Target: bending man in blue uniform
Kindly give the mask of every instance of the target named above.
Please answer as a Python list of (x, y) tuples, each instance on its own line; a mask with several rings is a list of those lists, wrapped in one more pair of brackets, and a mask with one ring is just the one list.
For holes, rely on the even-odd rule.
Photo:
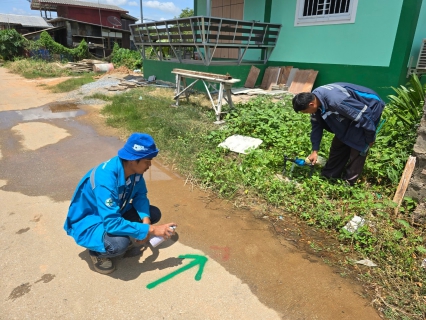
[(308, 158), (312, 163), (316, 163), (324, 129), (335, 134), (331, 146), (328, 160), (321, 173), (326, 178), (342, 178), (352, 185), (356, 182), (362, 171), (365, 163), (367, 152), (376, 140), (376, 129), (381, 117), (385, 104), (376, 92), (368, 88), (348, 83), (333, 83), (316, 88), (310, 93), (306, 92), (297, 94), (293, 99), (293, 107), (296, 112), (311, 114), (311, 121), (312, 129), (311, 134), (312, 152)]
[(151, 206), (147, 197), (147, 190), (143, 174), (151, 165), (151, 161), (159, 152), (151, 136), (143, 133), (134, 133), (129, 138), (123, 148), (118, 151), (118, 156), (112, 158), (89, 171), (82, 179), (75, 190), (64, 226), (67, 234), (73, 237), (77, 244), (88, 249), (96, 271), (103, 274), (108, 274), (116, 270), (112, 258), (124, 254), (126, 250), (132, 246), (131, 236), (139, 243), (151, 235), (160, 236), (168, 238), (175, 232), (172, 227), (175, 223), (153, 226), (161, 217), (161, 212), (157, 207)]

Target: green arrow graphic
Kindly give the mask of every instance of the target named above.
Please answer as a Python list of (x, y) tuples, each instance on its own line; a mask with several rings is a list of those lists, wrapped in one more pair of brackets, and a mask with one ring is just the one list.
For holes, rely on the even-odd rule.
[(193, 261), (177, 270), (151, 283), (147, 285), (147, 289), (151, 289), (164, 282), (185, 271), (195, 266), (199, 265), (199, 268), (197, 273), (195, 276), (195, 280), (197, 281), (201, 280), (202, 275), (204, 267), (208, 259), (204, 256), (196, 255), (181, 255), (177, 258), (184, 259), (194, 259)]

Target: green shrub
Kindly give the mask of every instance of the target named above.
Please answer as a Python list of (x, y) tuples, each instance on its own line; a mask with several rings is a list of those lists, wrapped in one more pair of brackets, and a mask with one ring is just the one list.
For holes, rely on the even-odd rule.
[(14, 29), (0, 30), (0, 55), (6, 60), (11, 60), (15, 57), (21, 55), (24, 44), (26, 40)]
[(48, 33), (44, 31), (40, 36), (40, 44), (53, 53), (58, 54), (67, 54), (72, 56), (78, 60), (84, 59), (84, 58), (88, 57), (88, 46), (84, 38), (80, 43), (78, 47), (71, 49), (67, 48), (60, 44), (54, 41)]
[(47, 49), (52, 54), (62, 54), (71, 57), (75, 60), (81, 60), (85, 58), (88, 58), (89, 54), (88, 46), (84, 38), (81, 42), (78, 47), (71, 49), (64, 46), (54, 41), (49, 34), (45, 31), (43, 31), (40, 36), (40, 39), (36, 41), (29, 41), (26, 45), (26, 49), (30, 51), (32, 50)]
[(371, 150), (365, 168), (365, 174), (380, 184), (390, 183), (394, 185), (398, 183), (408, 157), (412, 153), (413, 147), (417, 137), (417, 129), (423, 114), (423, 109), (424, 99), (426, 91), (415, 74), (414, 74), (407, 85), (392, 89), (397, 93), (388, 97), (390, 101), (385, 107), (382, 118), (386, 120), (376, 139), (376, 143)]
[(119, 47), (117, 43), (115, 43), (113, 49), (111, 61), (114, 65), (116, 67), (124, 66), (131, 70), (137, 69), (141, 69), (143, 64), (141, 54), (137, 51), (121, 48)]

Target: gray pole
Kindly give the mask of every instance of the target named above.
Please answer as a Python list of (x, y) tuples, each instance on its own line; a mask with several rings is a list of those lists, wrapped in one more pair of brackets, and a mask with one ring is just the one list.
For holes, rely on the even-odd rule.
[(206, 0), (206, 16), (209, 16), (207, 17), (211, 16), (211, 0)]
[(142, 0), (140, 0), (140, 8), (141, 22), (139, 23), (143, 23), (143, 13)]

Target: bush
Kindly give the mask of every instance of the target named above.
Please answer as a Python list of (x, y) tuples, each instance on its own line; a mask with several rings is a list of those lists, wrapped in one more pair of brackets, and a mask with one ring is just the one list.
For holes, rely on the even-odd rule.
[(422, 86), (417, 76), (414, 74), (407, 85), (394, 88), (396, 95), (388, 95), (390, 102), (386, 106), (383, 113), (382, 118), (386, 120), (381, 131), (377, 136), (375, 145), (370, 152), (369, 159), (366, 163), (365, 172), (372, 179), (382, 184), (388, 182), (397, 185), (409, 155), (411, 155), (417, 136), (417, 129), (423, 114), (424, 97), (426, 92), (425, 87)]
[(113, 49), (111, 61), (114, 65), (115, 67), (124, 66), (131, 70), (137, 69), (141, 69), (143, 64), (141, 54), (137, 51), (130, 50), (128, 49), (120, 48), (117, 43), (115, 43)]
[(0, 55), (6, 60), (11, 60), (15, 57), (21, 55), (22, 51), (24, 47), (25, 40), (14, 28), (9, 30), (4, 30), (0, 31)]
[(36, 41), (29, 41), (26, 46), (27, 50), (35, 50), (46, 49), (52, 54), (62, 54), (71, 57), (75, 60), (81, 60), (88, 57), (89, 52), (87, 42), (83, 39), (78, 47), (71, 49), (64, 46), (54, 41), (49, 34), (45, 31), (43, 31), (40, 36), (40, 39)]
[(40, 36), (40, 43), (43, 47), (56, 54), (65, 54), (73, 56), (76, 60), (81, 60), (88, 57), (88, 47), (86, 41), (83, 39), (78, 47), (71, 49), (67, 48), (62, 45), (55, 42), (47, 32), (42, 32)]

